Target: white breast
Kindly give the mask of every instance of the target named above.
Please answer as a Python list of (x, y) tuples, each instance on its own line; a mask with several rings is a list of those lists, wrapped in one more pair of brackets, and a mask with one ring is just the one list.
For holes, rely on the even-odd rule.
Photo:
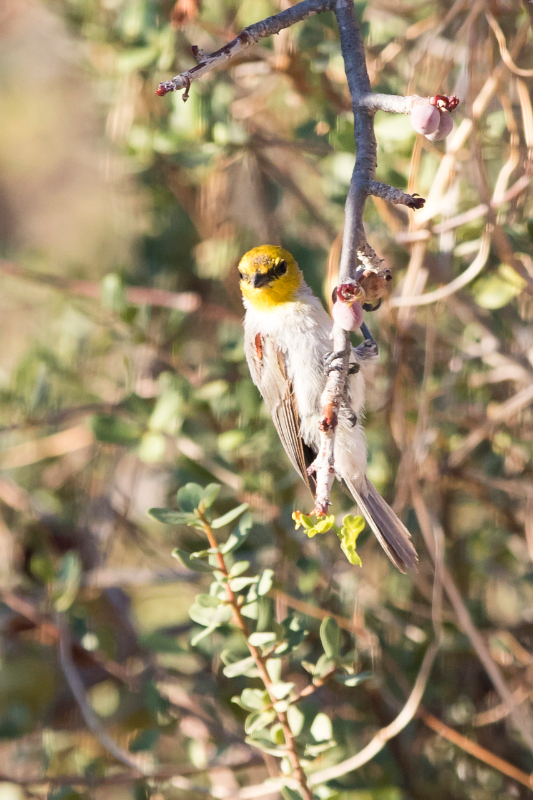
[[(244, 322), (246, 336), (254, 338), (258, 333), (264, 336), (271, 336), (285, 356), (289, 376), (292, 380), (300, 417), (300, 427), (303, 440), (314, 449), (318, 449), (319, 433), (319, 424), (321, 416), (321, 396), (326, 382), (325, 358), (331, 352), (332, 344), (331, 337), (332, 321), (320, 302), (305, 284), (300, 290), (295, 301), (278, 306), (268, 311), (260, 311), (248, 306)], [(364, 379), (360, 372), (349, 377), (348, 389), (351, 409), (358, 415), (358, 424), (352, 428), (345, 415), (341, 414), (337, 431), (335, 448), (336, 472), (341, 476), (345, 474), (355, 478), (366, 470), (366, 448), (361, 422), (364, 399)]]

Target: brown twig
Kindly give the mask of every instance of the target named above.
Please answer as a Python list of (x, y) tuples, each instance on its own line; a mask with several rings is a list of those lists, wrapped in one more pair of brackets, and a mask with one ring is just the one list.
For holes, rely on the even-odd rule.
[(418, 229), (411, 231), (401, 231), (396, 234), (395, 239), (399, 244), (403, 244), (430, 239), (434, 235), (438, 235), (455, 229), (463, 225), (485, 216), (491, 208), (496, 209), (523, 193), (531, 185), (532, 179), (530, 175), (524, 174), (503, 194), (492, 199), (490, 204), (482, 203), (473, 207), (429, 228)]
[[(28, 280), (76, 295), (99, 300), (102, 292), (101, 284), (97, 282), (64, 277), (65, 276), (47, 274), (26, 269), (12, 262), (0, 259), (0, 273), (12, 277)], [(134, 305), (148, 305), (174, 309), (189, 313), (197, 310), (201, 304), (201, 297), (196, 292), (187, 292), (177, 293), (149, 287), (125, 287), (126, 301)]]
[(490, 11), (486, 9), (485, 15), (490, 26), (494, 33), (497, 40), (502, 60), (509, 69), (514, 73), (522, 77), (533, 77), (533, 69), (524, 69), (519, 67), (515, 64), (507, 47), (505, 37), (503, 32), (496, 20)]
[(108, 733), (90, 706), (86, 697), (85, 688), (72, 658), (72, 648), (69, 629), (63, 614), (58, 613), (56, 617), (56, 624), (59, 635), (59, 655), (61, 667), (66, 680), (77, 703), (82, 716), (88, 727), (104, 748), (117, 760), (135, 771), (139, 777), (145, 773), (127, 751), (122, 748)]
[[(199, 516), (203, 529), (211, 547), (215, 553), (219, 568), (226, 579), (225, 585), (227, 600), (233, 611), (233, 621), (243, 634), (246, 640), (247, 646), (255, 663), (266, 690), (274, 707), (278, 700), (272, 690), (273, 684), (266, 666), (266, 658), (262, 655), (261, 650), (250, 643), (248, 627), (242, 613), (236, 597), (231, 587), (228, 572), (223, 555), (220, 551), (212, 528), (204, 514), (200, 512)], [(286, 712), (276, 710), (277, 719), (282, 728), (284, 734), (286, 753), (292, 767), (294, 777), (298, 782), (304, 800), (313, 800), (313, 793), (309, 790), (308, 780), (301, 763), (293, 733), (289, 724)]]
[[(508, 709), (511, 718), (530, 750), (533, 751), (533, 734), (530, 721), (517, 706), (511, 692), (503, 678), (487, 647), (483, 638), (473, 622), (469, 612), (451, 575), (444, 566), (442, 572), (442, 580), (445, 591), (458, 619), (460, 626), (469, 638), (480, 660), (495, 689)], [(434, 531), (435, 525), (426, 506), (416, 479), (411, 480), (411, 493), (414, 509), (430, 555), (435, 559)]]
[(466, 752), (495, 769), (533, 790), (533, 774), (528, 774), (515, 767), (508, 762), (469, 739), (448, 726), (428, 712), (423, 709), (419, 709), (418, 715), (424, 722), (429, 727), (442, 737), (455, 744)]

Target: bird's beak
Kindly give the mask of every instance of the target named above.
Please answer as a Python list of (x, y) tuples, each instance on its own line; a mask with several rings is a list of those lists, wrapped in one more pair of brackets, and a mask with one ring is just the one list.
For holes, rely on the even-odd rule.
[(267, 273), (256, 272), (253, 276), (252, 280), (252, 284), (253, 288), (259, 288), (263, 286), (268, 285), (272, 280), (272, 276)]

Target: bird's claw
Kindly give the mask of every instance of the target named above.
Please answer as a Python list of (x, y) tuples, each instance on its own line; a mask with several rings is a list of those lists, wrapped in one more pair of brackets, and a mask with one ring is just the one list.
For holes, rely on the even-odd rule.
[(359, 345), (354, 349), (357, 354), (359, 359), (364, 361), (372, 359), (377, 357), (379, 353), (379, 349), (376, 341), (374, 340), (367, 339)]
[(334, 371), (343, 371), (343, 364), (339, 365), (333, 366), (333, 362), (339, 359), (343, 359), (346, 351), (338, 351), (330, 353), (325, 357), (324, 362), (325, 370), (327, 375)]
[(355, 427), (357, 423), (358, 419), (357, 415), (348, 405), (342, 404), (342, 410), (346, 416), (347, 420), (351, 427)]

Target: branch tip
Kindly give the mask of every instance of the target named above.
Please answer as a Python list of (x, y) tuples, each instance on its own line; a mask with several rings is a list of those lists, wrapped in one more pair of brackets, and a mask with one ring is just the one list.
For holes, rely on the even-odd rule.
[(460, 101), (457, 96), (452, 96), (436, 95), (429, 98), (429, 104), (434, 106), (440, 110), (445, 110), (450, 112), (454, 110), (458, 105)]
[(406, 203), (407, 207), (415, 210), (423, 208), (425, 204), (426, 200), (415, 192), (411, 197)]

